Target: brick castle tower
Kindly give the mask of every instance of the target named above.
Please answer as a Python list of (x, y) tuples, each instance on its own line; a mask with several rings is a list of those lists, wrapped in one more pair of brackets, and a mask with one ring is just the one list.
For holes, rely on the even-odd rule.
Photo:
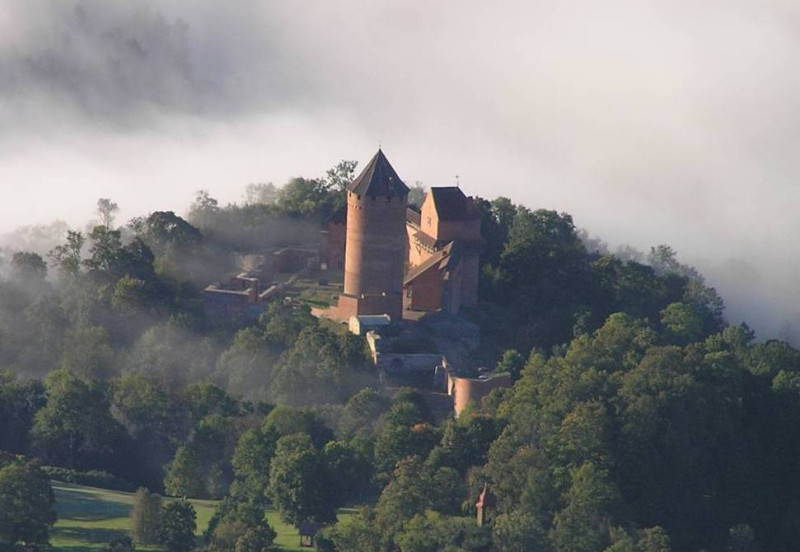
[(380, 148), (361, 173), (347, 188), (347, 218), (343, 293), (339, 296), (338, 311), (345, 319), (355, 315), (389, 314), (394, 322), (402, 319), (404, 266), (406, 255), (406, 211), (409, 189), (401, 180)]

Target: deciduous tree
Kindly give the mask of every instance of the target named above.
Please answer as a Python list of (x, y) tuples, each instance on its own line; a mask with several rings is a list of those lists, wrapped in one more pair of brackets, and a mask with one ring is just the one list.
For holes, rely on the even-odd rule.
[(309, 437), (303, 433), (283, 437), (278, 441), (275, 456), (272, 461), (270, 471), (270, 496), (279, 510), (284, 521), (297, 525), (304, 521), (329, 522), (336, 520), (336, 497), (331, 494), (331, 482), (327, 479), (325, 466), (320, 454), (314, 447)]
[(154, 544), (159, 542), (159, 524), (161, 509), (161, 497), (155, 493), (151, 493), (147, 488), (139, 488), (134, 495), (134, 503), (131, 512), (131, 530), (133, 538), (136, 543), (147, 544)]
[(159, 542), (165, 546), (168, 552), (187, 552), (195, 547), (196, 513), (194, 506), (186, 500), (165, 503), (161, 510), (159, 528)]
[(33, 548), (47, 545), (49, 541), (49, 530), (56, 520), (54, 495), (48, 478), (36, 464), (18, 459), (0, 469), (0, 549), (12, 549), (18, 544)]

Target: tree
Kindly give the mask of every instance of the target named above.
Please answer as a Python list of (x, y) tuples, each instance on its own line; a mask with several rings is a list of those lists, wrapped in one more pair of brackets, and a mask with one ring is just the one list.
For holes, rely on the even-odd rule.
[(115, 213), (119, 210), (119, 206), (108, 198), (100, 198), (97, 202), (97, 212), (100, 217), (100, 224), (107, 229), (111, 229), (115, 218)]
[(129, 373), (112, 382), (112, 410), (116, 418), (121, 422), (132, 437), (148, 437), (155, 441), (158, 434), (163, 432), (169, 417), (170, 401), (157, 379), (144, 376), (137, 374)]
[(40, 381), (18, 381), (16, 376), (10, 372), (0, 371), (0, 451), (22, 454), (28, 451), (30, 432), (36, 412), (45, 404), (44, 389)]
[(55, 498), (47, 475), (34, 463), (17, 459), (0, 469), (0, 549), (12, 548), (18, 543), (31, 548), (48, 545), (49, 540), (49, 530), (57, 518), (54, 510)]
[(271, 410), (264, 422), (264, 430), (273, 429), (282, 437), (302, 433), (308, 435), (316, 448), (321, 449), (328, 442), (333, 439), (333, 432), (311, 408), (300, 408), (285, 406), (278, 406)]
[(238, 441), (232, 462), (236, 479), (232, 494), (256, 504), (263, 504), (266, 499), (271, 464), (280, 435), (274, 427), (265, 427), (251, 429), (242, 434)]
[(527, 512), (516, 510), (509, 513), (498, 515), (492, 525), (493, 541), (498, 552), (526, 552), (534, 550), (547, 550), (547, 532), (539, 519)]
[(395, 539), (401, 552), (433, 552), (441, 550), (455, 550), (466, 552), (489, 552), (491, 548), (491, 541), (487, 529), (476, 526), (472, 518), (446, 517), (434, 511), (428, 511), (412, 518), (404, 529)]
[(380, 472), (391, 473), (398, 461), (410, 456), (426, 457), (436, 444), (437, 438), (435, 429), (425, 421), (418, 407), (414, 404), (405, 401), (394, 404), (382, 417), (381, 422), (382, 426), (375, 445), (375, 459), (376, 469)]
[(727, 552), (758, 552), (759, 548), (755, 537), (755, 533), (749, 525), (743, 524), (732, 527), (729, 531), (729, 537), (727, 547)]
[(426, 196), (426, 189), (421, 182), (417, 181), (414, 185), (409, 187), (409, 191), (407, 199), (408, 204), (417, 208), (417, 209), (421, 208)]
[(323, 541), (332, 541), (336, 550), (352, 552), (373, 552), (386, 550), (385, 540), (377, 523), (375, 511), (369, 508), (364, 508), (348, 523), (334, 525), (322, 531)]
[(390, 541), (401, 531), (407, 522), (417, 514), (422, 514), (427, 510), (433, 508), (434, 486), (432, 479), (418, 457), (409, 457), (398, 462), (390, 483), (383, 489), (376, 508), (376, 521), (380, 527), (384, 538)]
[(564, 498), (566, 505), (554, 518), (550, 538), (555, 552), (592, 552), (603, 549), (608, 542), (610, 523), (618, 493), (609, 479), (608, 473), (597, 469), (592, 463), (586, 463), (572, 471), (572, 483)]
[(136, 543), (147, 544), (154, 544), (159, 542), (159, 520), (161, 509), (161, 497), (155, 493), (151, 493), (147, 488), (139, 488), (134, 495), (134, 503), (131, 512), (131, 530), (133, 538)]
[(195, 195), (195, 200), (190, 208), (188, 217), (191, 223), (196, 225), (202, 228), (207, 226), (212, 222), (212, 218), (219, 212), (219, 207), (218, 202), (215, 198), (211, 197), (207, 190), (198, 190)]
[(502, 357), (497, 366), (497, 372), (510, 372), (513, 381), (519, 380), (520, 373), (525, 363), (524, 357), (515, 349), (509, 349), (504, 352)]
[(158, 380), (133, 373), (129, 373), (111, 383), (111, 410), (114, 418), (121, 423), (132, 440), (132, 450), (136, 458), (137, 474), (135, 481), (145, 483), (152, 488), (160, 487), (164, 479), (163, 466), (174, 457), (176, 443), (184, 439), (186, 416), (183, 405), (169, 397)]
[(677, 254), (671, 246), (665, 244), (661, 244), (651, 248), (646, 260), (655, 270), (658, 275), (672, 274), (692, 279), (702, 279), (697, 270), (689, 266), (681, 264), (677, 259)]
[(346, 436), (359, 435), (364, 436), (373, 434), (380, 416), (389, 405), (388, 399), (372, 388), (364, 388), (349, 398), (343, 409), (338, 425), (341, 432)]
[(227, 552), (233, 550), (240, 552), (266, 552), (270, 550), (276, 534), (266, 519), (264, 509), (249, 502), (242, 502), (227, 497), (219, 505), (210, 523), (206, 539), (209, 544), (209, 550), (213, 552)]
[(89, 379), (103, 379), (109, 377), (112, 371), (114, 352), (109, 343), (108, 332), (101, 326), (74, 326), (66, 330), (62, 347), (61, 368)]
[(575, 314), (590, 304), (594, 296), (587, 253), (576, 232), (571, 215), (544, 210), (530, 211), (520, 207), (515, 215), (499, 263), (499, 285), (487, 291), (489, 296), (511, 308), (517, 321), (515, 329), (522, 336), (518, 350), (527, 350), (532, 344), (548, 346), (567, 341), (572, 335), (575, 322)]
[(152, 251), (140, 238), (136, 237), (127, 245), (123, 245), (121, 230), (111, 230), (103, 226), (96, 226), (89, 235), (91, 246), (89, 251), (90, 256), (82, 262), (89, 269), (89, 273), (98, 281), (102, 283), (114, 283), (124, 276), (128, 276), (150, 282), (155, 282), (154, 256)]
[(518, 208), (508, 198), (499, 197), (491, 201), (481, 198), (477, 198), (476, 203), (481, 214), (481, 233), (486, 243), (481, 255), (481, 260), (489, 265), (497, 266), (506, 243), (510, 229)]
[(361, 452), (348, 443), (341, 441), (332, 441), (326, 444), (322, 452), (325, 465), (330, 481), (331, 492), (337, 503), (343, 503), (356, 499), (361, 498), (372, 490), (371, 484), (373, 467), (371, 459), (364, 456)]
[[(127, 371), (137, 372), (149, 376), (155, 377), (164, 383), (167, 389), (176, 392), (185, 388), (188, 382), (204, 380), (211, 374), (216, 356), (215, 349), (211, 339), (207, 337), (199, 336), (173, 323), (152, 326), (143, 333), (132, 348), (126, 364)], [(204, 415), (200, 415), (195, 421)]]
[(123, 535), (112, 540), (105, 548), (106, 552), (132, 552), (136, 549), (132, 539), (128, 535)]
[(342, 160), (337, 165), (326, 172), (328, 186), (334, 190), (340, 192), (344, 192), (346, 188), (352, 181), (355, 177), (355, 170), (358, 164), (358, 162), (354, 160)]
[(317, 321), (311, 314), (308, 308), (299, 307), (294, 304), (288, 304), (281, 302), (272, 302), (260, 317), (259, 322), (264, 328), (264, 338), (272, 347), (283, 349), (291, 347), (295, 342), (299, 333), (306, 328), (313, 328), (317, 327)]
[(193, 446), (182, 446), (177, 449), (174, 460), (166, 468), (166, 473), (164, 481), (164, 488), (168, 495), (175, 496), (202, 497), (206, 495), (206, 480), (201, 459)]
[(269, 205), (274, 204), (278, 197), (278, 189), (271, 183), (252, 183), (247, 185), (245, 192), (245, 203), (249, 205)]
[(72, 231), (68, 231), (65, 244), (56, 246), (48, 255), (59, 269), (62, 274), (71, 275), (77, 274), (80, 270), (82, 259), (82, 250), (85, 242), (85, 238), (80, 232)]
[(344, 363), (339, 346), (339, 341), (333, 333), (325, 329), (309, 326), (302, 330), (291, 348), (285, 352), (276, 370), (271, 390), (276, 401), (299, 405), (317, 404), (331, 399), (331, 395), (340, 395), (342, 375)]
[(12, 257), (11, 264), (13, 277), (20, 282), (30, 285), (43, 283), (47, 275), (47, 265), (39, 254), (30, 252), (16, 252)]
[(266, 396), (272, 380), (273, 368), (277, 361), (277, 354), (267, 344), (262, 332), (253, 327), (248, 327), (237, 332), (234, 337), (233, 344), (218, 357), (216, 368), (217, 381), (224, 381), (229, 392), (250, 399), (261, 398)]
[(642, 552), (672, 552), (669, 536), (663, 528), (657, 526), (640, 531), (639, 546)]
[(52, 371), (45, 380), (46, 406), (37, 412), (31, 433), (34, 441), (34, 449), (46, 462), (80, 470), (99, 469), (119, 470), (126, 447), (124, 430), (111, 416), (108, 400), (102, 387), (95, 383), (86, 383), (67, 370)]
[(691, 305), (684, 303), (670, 303), (661, 313), (661, 322), (671, 336), (677, 344), (684, 345), (695, 341), (702, 337), (703, 333), (703, 319), (696, 313)]
[(320, 454), (314, 447), (309, 436), (302, 433), (283, 437), (278, 441), (275, 454), (271, 464), (269, 493), (283, 520), (296, 526), (305, 521), (324, 523), (336, 520), (336, 497), (332, 496), (330, 482), (326, 477), (326, 470)]
[(164, 545), (169, 552), (187, 552), (193, 548), (196, 540), (194, 534), (196, 527), (196, 512), (194, 506), (186, 500), (171, 502), (164, 505), (161, 510), (159, 526), (159, 542)]
[(152, 213), (144, 219), (134, 219), (131, 224), (132, 228), (156, 251), (160, 254), (170, 253), (187, 252), (193, 247), (200, 243), (203, 237), (202, 233), (193, 225), (171, 211), (157, 211)]
[(218, 415), (228, 417), (236, 416), (238, 413), (238, 405), (236, 401), (225, 392), (225, 390), (213, 384), (206, 382), (200, 382), (190, 385), (186, 390), (186, 401), (193, 421), (197, 422), (211, 415), (217, 414)]

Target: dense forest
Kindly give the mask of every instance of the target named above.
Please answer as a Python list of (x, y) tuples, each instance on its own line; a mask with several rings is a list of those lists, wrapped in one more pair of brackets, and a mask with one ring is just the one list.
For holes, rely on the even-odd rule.
[[(382, 393), (362, 338), (340, 332), (311, 316), (308, 306), (298, 301), (275, 301), (257, 321), (210, 319), (202, 309), (202, 286), (234, 269), (234, 253), (249, 253), (267, 242), (278, 245), (301, 234), (314, 238), (324, 221), (343, 205), (343, 190), (356, 165), (343, 161), (320, 179), (295, 178), (282, 187), (251, 185), (243, 203), (224, 206), (202, 191), (185, 217), (158, 211), (118, 226), (113, 201), (98, 202), (98, 221), (88, 230), (70, 230), (47, 252), (5, 249), (0, 275), (0, 546), (43, 546), (55, 517), (48, 478), (138, 491), (142, 512), (155, 495), (219, 499), (218, 509), (200, 546), (210, 551), (270, 551), (275, 534), (263, 513), (274, 506), (288, 523), (324, 523), (315, 546), (325, 551), (465, 551), (626, 552), (795, 550), (800, 536), (800, 352), (780, 341), (757, 342), (748, 327), (726, 325), (722, 300), (694, 269), (680, 263), (669, 246), (656, 246), (645, 256), (628, 248), (613, 253), (578, 229), (569, 214), (525, 208), (506, 198), (477, 199), (482, 218), (480, 306), (465, 315), (481, 328), (480, 363), (513, 373), (513, 388), (497, 390), (457, 418), (437, 423), (419, 394), (408, 388), (390, 397)], [(161, 542), (170, 550), (188, 550), (196, 544), (170, 529), (193, 516), (185, 502), (164, 505)], [(487, 523), (476, 524), (476, 501), (484, 488), (489, 493)], [(361, 508), (348, 524), (336, 524), (336, 509), (345, 505)]]

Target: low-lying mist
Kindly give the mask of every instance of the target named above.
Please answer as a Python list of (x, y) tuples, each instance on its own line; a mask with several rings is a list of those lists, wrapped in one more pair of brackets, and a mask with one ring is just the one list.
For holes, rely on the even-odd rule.
[(697, 266), (726, 301), (730, 321), (747, 320), (763, 337), (794, 337), (800, 308), (794, 288), (800, 268), (791, 255), (800, 229), (796, 222), (800, 84), (798, 73), (800, 5), (784, 0), (712, 2), (614, 0), (607, 2), (511, 2), (497, 8), (472, 0), (423, 6), (396, 1), (299, 6), (246, 0), (232, 10), (218, 2), (46, 0), (33, 6), (24, 0), (6, 0), (0, 10), (0, 233), (62, 220), (72, 228), (86, 224), (97, 197), (113, 197), (121, 206), (120, 219), (159, 210), (186, 211), (194, 191), (204, 187), (223, 204), (238, 200), (244, 182), (283, 182), (295, 174), (316, 175), (341, 159), (367, 160), (380, 143), (403, 179), (431, 186), (452, 185), (458, 180), (468, 193), (488, 197), (504, 195), (523, 205), (572, 213), (577, 224), (613, 244), (630, 244), (643, 251), (656, 244), (670, 243), (683, 262)]

